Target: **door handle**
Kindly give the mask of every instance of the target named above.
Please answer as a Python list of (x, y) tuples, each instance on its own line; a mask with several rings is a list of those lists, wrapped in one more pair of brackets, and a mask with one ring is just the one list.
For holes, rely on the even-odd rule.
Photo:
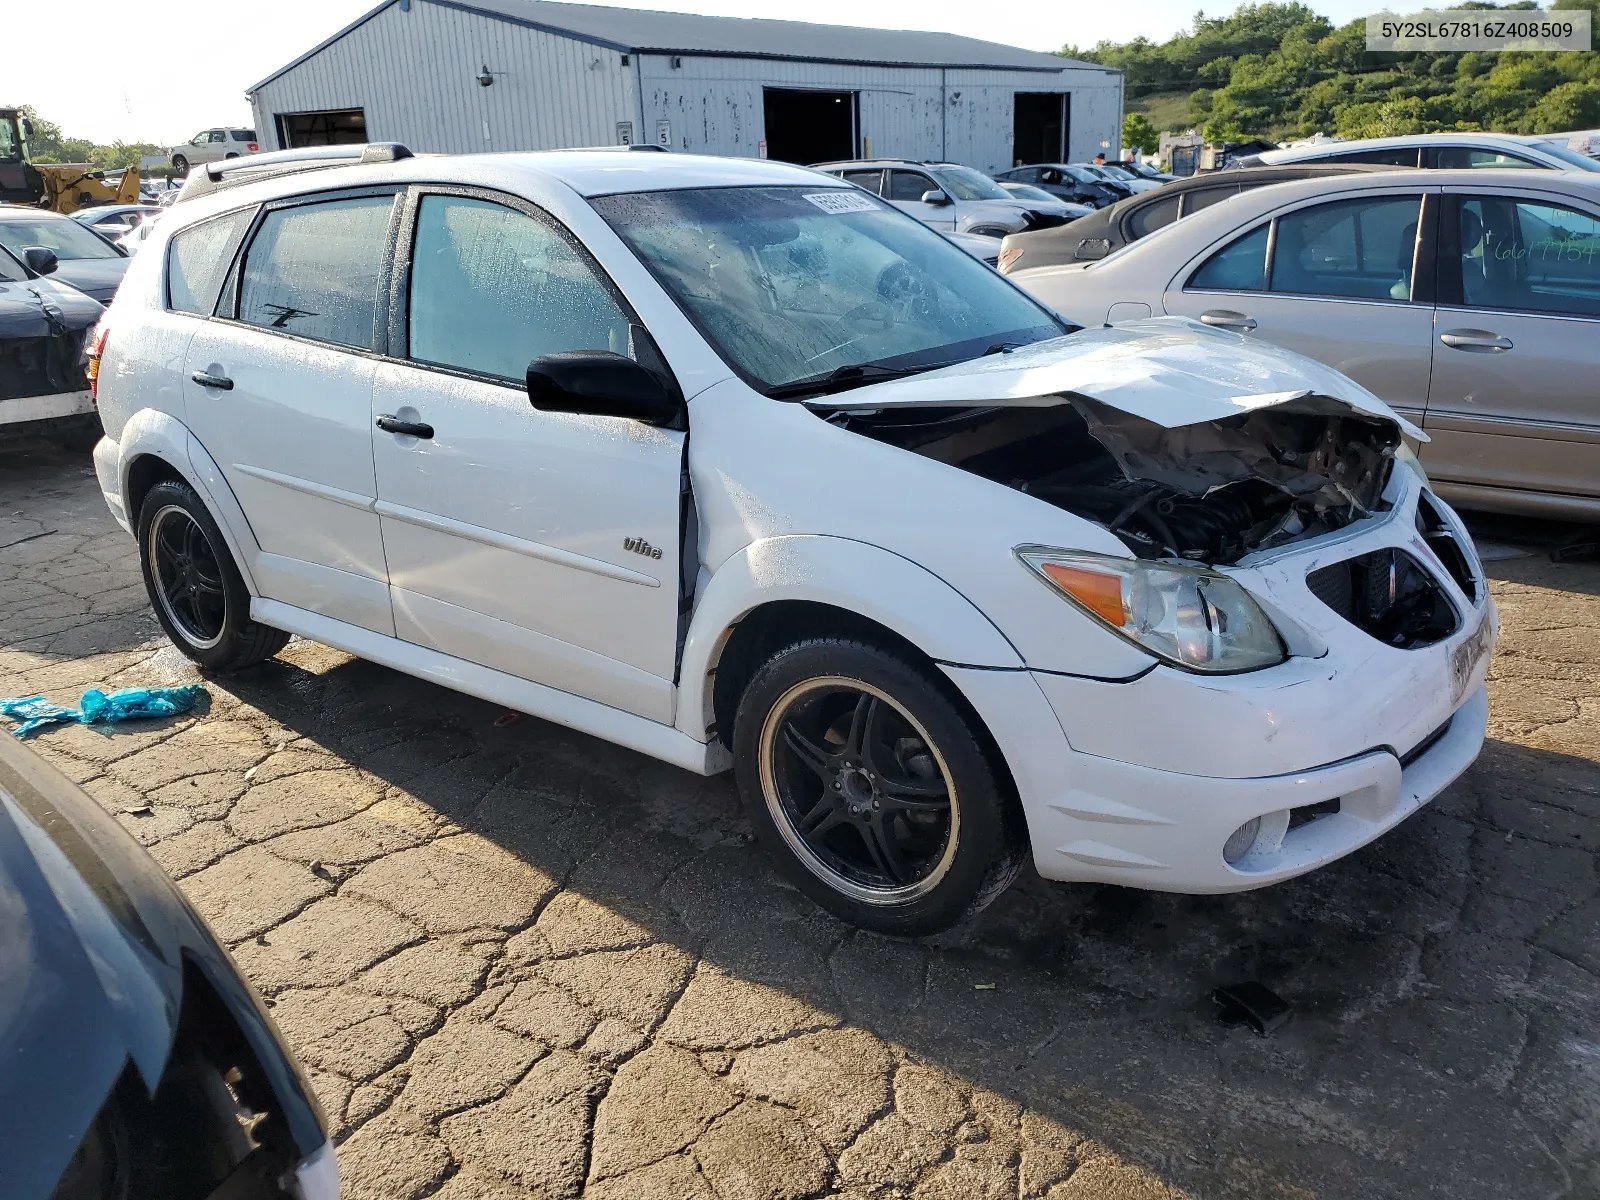
[(225, 376), (211, 374), (204, 371), (195, 371), (191, 376), (192, 381), (201, 386), (207, 388), (225, 391), (231, 391), (234, 386), (234, 381)]
[(1511, 339), (1487, 331), (1472, 329), (1456, 329), (1440, 333), (1440, 341), (1447, 347), (1470, 352), (1489, 353), (1498, 353), (1508, 351), (1514, 347)]
[(402, 420), (391, 414), (383, 414), (376, 419), (377, 428), (386, 432), (417, 437), (423, 439), (431, 439), (434, 435), (434, 427), (425, 423)]
[(1248, 332), (1258, 327), (1256, 320), (1242, 313), (1229, 310), (1209, 310), (1200, 314), (1199, 320), (1208, 326)]

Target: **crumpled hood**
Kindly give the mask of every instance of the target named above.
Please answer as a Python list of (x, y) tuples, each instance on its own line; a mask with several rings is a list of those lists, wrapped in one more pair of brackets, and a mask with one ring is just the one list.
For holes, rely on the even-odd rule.
[(1394, 423), (1408, 436), (1426, 442), (1426, 435), (1361, 385), (1315, 360), (1242, 335), (1211, 328), (1185, 317), (1162, 317), (1076, 333), (899, 380), (893, 380), (810, 401), (811, 406), (830, 410), (861, 411), (896, 407), (1048, 406), (1067, 394), (1088, 398), (1169, 429), (1200, 424), (1297, 401), (1309, 401), (1334, 413), (1341, 408)]

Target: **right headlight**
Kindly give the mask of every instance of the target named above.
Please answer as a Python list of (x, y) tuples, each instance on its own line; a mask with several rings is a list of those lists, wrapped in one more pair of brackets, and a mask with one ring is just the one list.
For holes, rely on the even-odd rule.
[(1027, 545), (1014, 549), (1018, 559), (1046, 584), (1091, 617), (1166, 662), (1190, 671), (1221, 674), (1254, 670), (1280, 663), (1287, 657), (1283, 642), (1266, 614), (1234, 580), (1206, 568)]

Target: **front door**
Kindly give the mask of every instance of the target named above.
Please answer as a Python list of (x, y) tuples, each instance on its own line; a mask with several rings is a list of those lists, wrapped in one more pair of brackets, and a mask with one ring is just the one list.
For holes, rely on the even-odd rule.
[(378, 301), (395, 198), (391, 191), (275, 208), (264, 215), (245, 250), (237, 293), (222, 302), (223, 318), (204, 322), (189, 343), (183, 383), (188, 426), (220, 469), (245, 514), (259, 551), (249, 565), (266, 597), (390, 635), (393, 630), (375, 499), (370, 408), (380, 326)]
[(887, 172), (887, 188), (883, 196), (898, 208), (932, 227), (943, 230), (954, 230), (956, 221), (956, 209), (954, 198), (945, 193), (950, 202), (938, 205), (923, 202), (922, 197), (927, 192), (945, 190), (930, 176), (917, 170), (892, 169)]
[(672, 721), (682, 566), (680, 528), (685, 434), (619, 418), (536, 411), (529, 402), (524, 379), (531, 359), (560, 351), (607, 350), (652, 363), (654, 349), (598, 266), (554, 220), (528, 204), (488, 194), (423, 194), (401, 243), (413, 245), (408, 304), (392, 326), (408, 360), (378, 368), (370, 419), (427, 427), (421, 432), (375, 432), (377, 495), (398, 637), (665, 723)]
[(1425, 468), (1439, 479), (1476, 486), (1588, 497), (1600, 496), (1600, 250), (1600, 205), (1583, 205), (1530, 191), (1514, 194), (1501, 189), (1466, 191), (1447, 197), (1441, 242), (1441, 300), (1435, 323), (1434, 368), (1425, 428), (1432, 440), (1420, 451)]
[(1352, 377), (1404, 415), (1419, 422), (1428, 399), (1432, 310), (1430, 278), (1413, 287), (1423, 197), (1414, 193), (1329, 202), (1293, 210), (1255, 227), (1210, 255), (1198, 268), (1174, 280), (1164, 301), (1167, 313), (1191, 316), (1215, 327), (1234, 330), (1307, 355)]

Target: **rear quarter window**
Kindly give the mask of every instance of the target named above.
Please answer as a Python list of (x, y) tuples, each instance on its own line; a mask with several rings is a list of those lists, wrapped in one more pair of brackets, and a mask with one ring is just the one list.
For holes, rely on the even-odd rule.
[(255, 209), (247, 209), (208, 220), (180, 231), (170, 241), (167, 251), (167, 299), (170, 310), (208, 317), (214, 312), (221, 289), (239, 244), (249, 224)]

